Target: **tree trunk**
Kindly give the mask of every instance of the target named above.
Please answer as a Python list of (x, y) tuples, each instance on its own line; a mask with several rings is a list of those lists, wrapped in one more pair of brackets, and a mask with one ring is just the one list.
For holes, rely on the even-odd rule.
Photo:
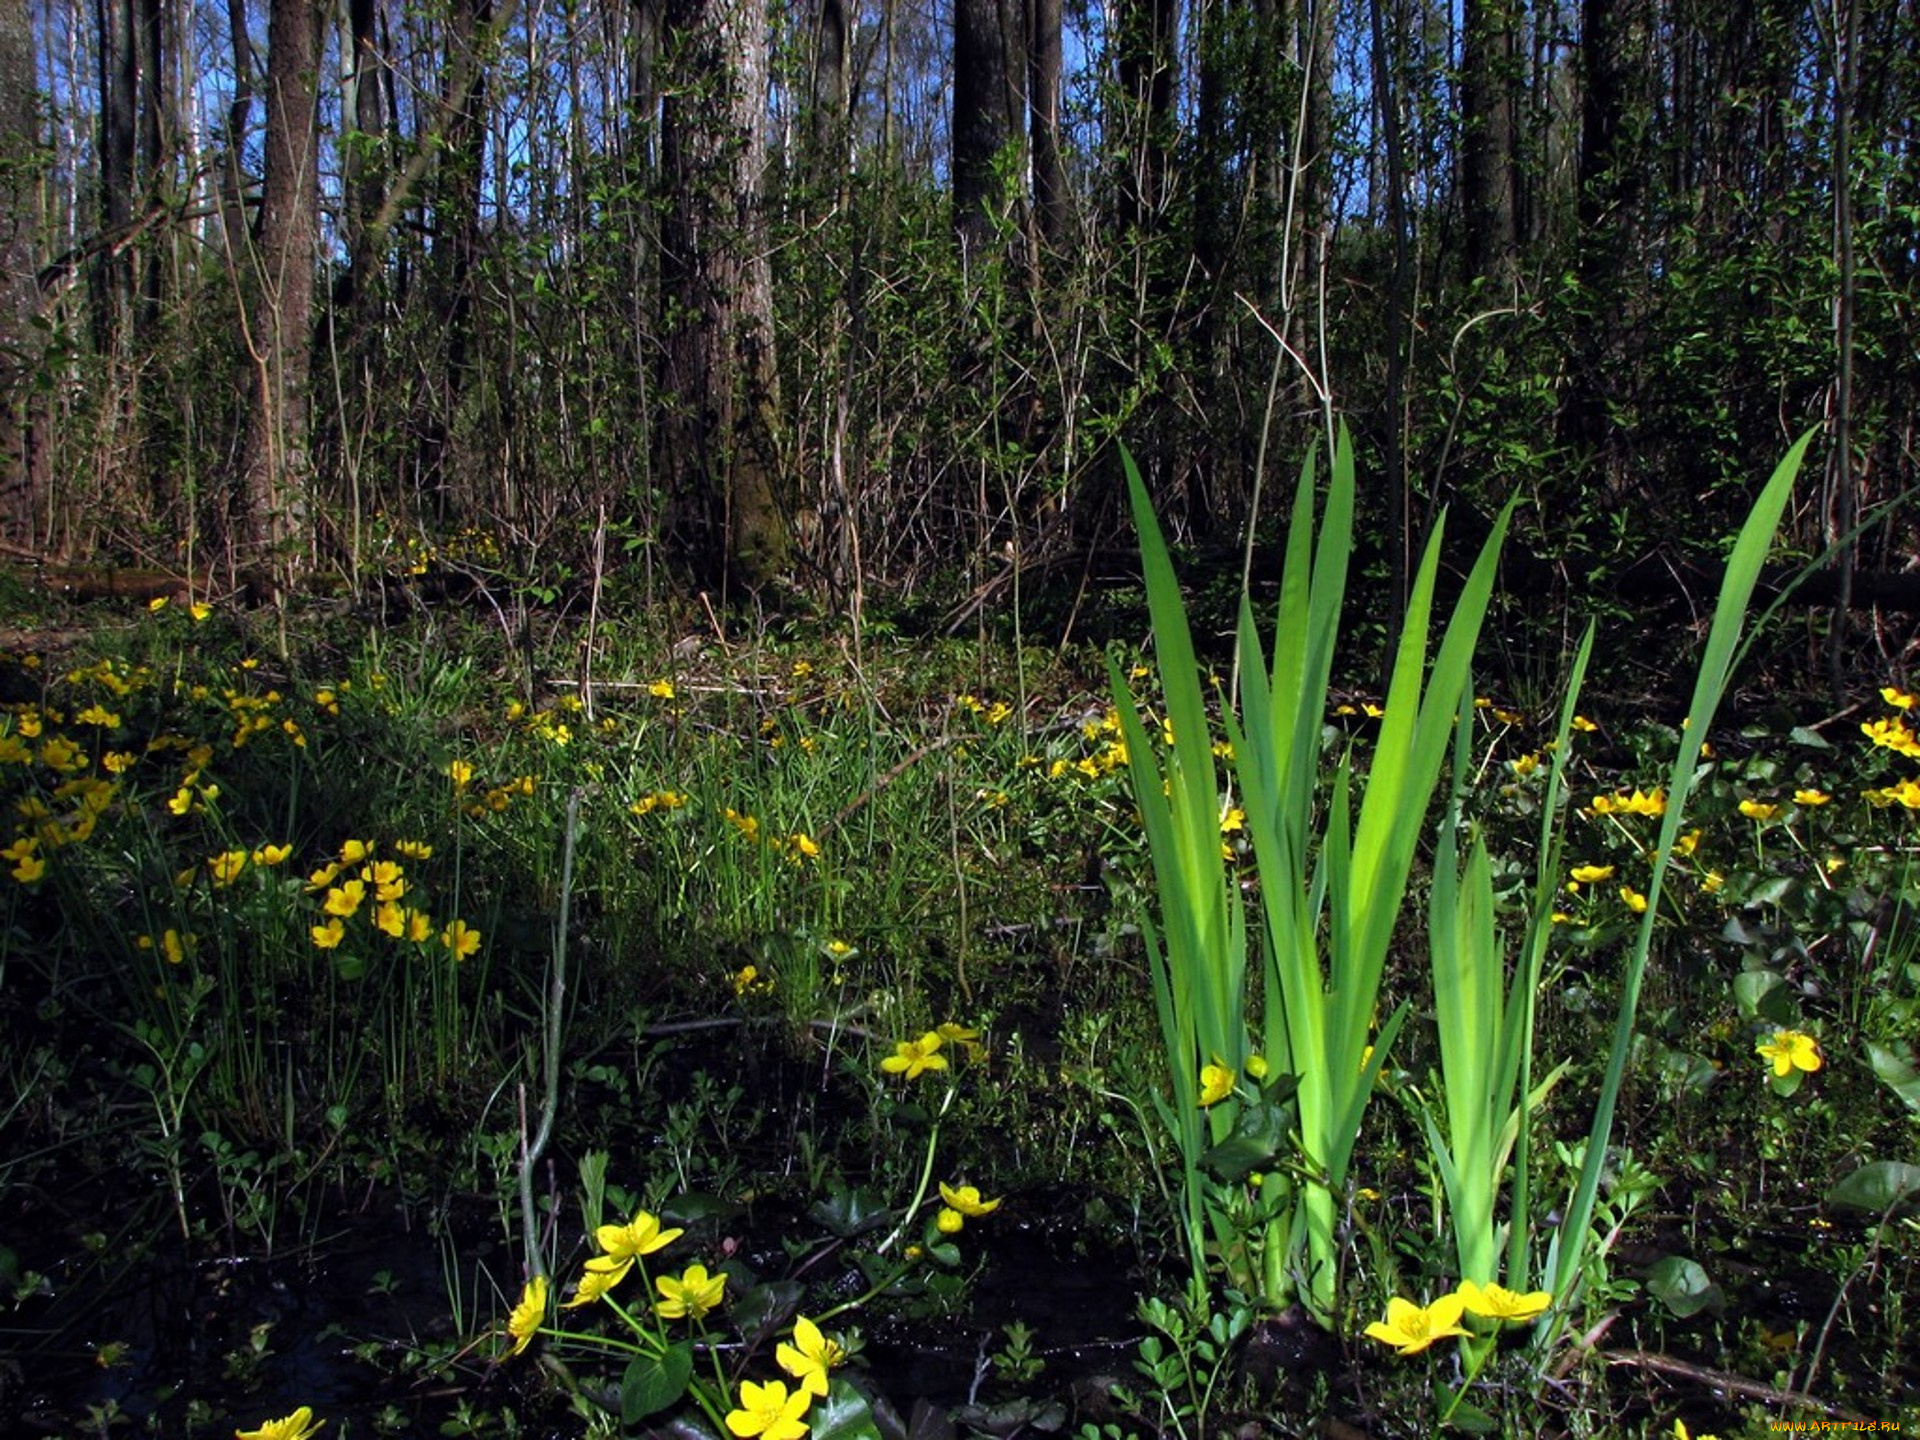
[(37, 178), (43, 167), (36, 130), (35, 69), (29, 0), (0, 0), (0, 539), (20, 548), (32, 548), (37, 536), (34, 441), (29, 409), (34, 391), (32, 381), (43, 349), (39, 332), (32, 324), (38, 305), (35, 266), (39, 211)]
[(1013, 113), (1008, 102), (1010, 81), (1007, 37), (1003, 30), (1000, 0), (953, 0), (952, 183), (953, 223), (964, 261), (975, 265), (986, 255), (994, 233), (997, 211), (1004, 198), (995, 167), (1014, 134)]
[(756, 589), (785, 572), (792, 542), (776, 440), (778, 392), (773, 345), (771, 268), (764, 237), (763, 192), (768, 120), (768, 17), (762, 0), (667, 0), (665, 50), (678, 65), (663, 106), (662, 169), (670, 205), (663, 228), (663, 265), (676, 323), (665, 339), (664, 404), (658, 471), (670, 488), (677, 538), (698, 572), (709, 580)]
[(94, 265), (92, 293), (96, 349), (104, 356), (116, 355), (128, 337), (132, 313), (133, 279), (131, 258), (117, 243), (131, 231), (135, 188), (136, 127), (139, 69), (135, 46), (133, 0), (96, 0), (100, 106), (98, 145), (101, 230), (107, 242), (101, 246)]
[(1028, 53), (1028, 95), (1033, 197), (1038, 232), (1043, 249), (1056, 254), (1066, 250), (1072, 230), (1071, 198), (1060, 141), (1060, 112), (1063, 66), (1062, 0), (1030, 0), (1030, 35)]
[(1515, 19), (1510, 0), (1465, 0), (1461, 70), (1460, 194), (1466, 225), (1468, 278), (1484, 278), (1497, 293), (1512, 284), (1518, 244), (1513, 80), (1515, 61)]
[(318, 218), (317, 148), (318, 77), (324, 9), (301, 0), (273, 0), (270, 10), (264, 181), (255, 253), (255, 292), (246, 342), (255, 377), (244, 455), (235, 560), (248, 567), (270, 566), (286, 575), (298, 568), (301, 557), (288, 545), (304, 534), (310, 416), (309, 378)]
[(1560, 440), (1597, 461), (1601, 476), (1618, 485), (1620, 461), (1609, 420), (1615, 375), (1631, 369), (1631, 357), (1620, 353), (1619, 344), (1644, 171), (1641, 136), (1646, 111), (1641, 86), (1648, 67), (1648, 0), (1581, 0), (1581, 124), (1577, 210), (1579, 226), (1576, 267), (1580, 288), (1579, 304), (1572, 320), (1572, 367), (1559, 418)]

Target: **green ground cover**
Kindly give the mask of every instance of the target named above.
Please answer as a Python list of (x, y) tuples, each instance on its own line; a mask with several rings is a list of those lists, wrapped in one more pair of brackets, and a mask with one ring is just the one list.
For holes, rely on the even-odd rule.
[[(1468, 692), (1433, 807), (1396, 817), (1418, 840), (1401, 924), (1382, 953), (1376, 1032), (1405, 1007), (1391, 1044), (1314, 1061), (1373, 1073), (1350, 1164), (1320, 1202), (1312, 1270), (1269, 1234), (1281, 1197), (1324, 1180), (1289, 1158), (1299, 1077), (1248, 1043), (1171, 1073), (1144, 928), (1162, 902), (1128, 766), (1144, 744), (1167, 764), (1179, 743), (1149, 652), (1112, 652), (1141, 713), (1114, 707), (1103, 654), (762, 623), (498, 625), (491, 612), (269, 616), (181, 603), (89, 609), (83, 638), (54, 646), (44, 612), (0, 667), (1, 1260), (13, 1362), (0, 1388), (54, 1433), (478, 1434), (1082, 1434), (1429, 1434), (1442, 1423), (1524, 1434), (1764, 1434), (1769, 1422), (1920, 1414), (1905, 1302), (1914, 1289), (1919, 970), (1911, 865), (1920, 750), (1899, 675), (1877, 675), (1853, 708), (1750, 689), (1732, 696), (1711, 731), (1656, 893), (1651, 881), (1686, 699), (1590, 683), (1559, 724), (1564, 680)], [(1533, 1190), (1521, 1240), (1544, 1251), (1570, 1210), (1635, 935), (1652, 909), (1651, 949), (1579, 1283), (1543, 1353), (1531, 1283), (1496, 1295), (1461, 1268), (1447, 1085), (1426, 922), (1435, 895), (1482, 894), (1512, 969), (1553, 843), (1531, 1071), (1493, 1185), (1525, 1165)], [(1336, 678), (1302, 753), (1364, 797), (1388, 697)], [(215, 1311), (210, 1266), (346, 1288), (321, 1325)], [(1207, 820), (1222, 883), (1262, 934), (1260, 838), (1230, 789)], [(207, 1313), (204, 1352), (186, 1356), (150, 1316), (142, 1277), (171, 1266)], [(1087, 1265), (1114, 1278), (1097, 1356), (1048, 1297)], [(372, 1212), (405, 1217), (411, 1236), (375, 1269), (348, 1274), (341, 1238)], [(903, 1378), (902, 1350), (958, 1351), (972, 1379), (947, 1388)], [(1459, 876), (1435, 886), (1432, 838), (1448, 804), (1459, 821)], [(1179, 1121), (1201, 1103), (1234, 1156), (1181, 1149)], [(358, 1297), (410, 1290), (409, 1331), (361, 1318)], [(300, 1367), (310, 1349), (346, 1354), (365, 1387)], [(1493, 1199), (1487, 1241), (1512, 1254), (1514, 1210)], [(1234, 1224), (1193, 1226), (1191, 1185)]]

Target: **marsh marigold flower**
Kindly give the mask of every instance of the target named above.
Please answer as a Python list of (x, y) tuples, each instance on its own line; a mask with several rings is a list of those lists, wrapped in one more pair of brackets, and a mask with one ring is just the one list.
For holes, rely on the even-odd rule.
[(461, 919), (454, 919), (442, 932), (440, 937), (442, 945), (448, 949), (456, 960), (464, 960), (477, 951), (481, 943), (481, 934)]
[(525, 1350), (545, 1320), (548, 1298), (548, 1279), (537, 1275), (526, 1284), (522, 1297), (509, 1318), (507, 1330), (515, 1342), (509, 1354), (518, 1355)]
[(685, 1233), (682, 1228), (664, 1229), (655, 1215), (641, 1210), (626, 1225), (602, 1225), (595, 1231), (595, 1240), (604, 1253), (586, 1261), (586, 1270), (614, 1275), (608, 1285), (617, 1284), (637, 1259), (660, 1250)]
[(953, 1187), (942, 1181), (937, 1188), (946, 1205), (967, 1218), (981, 1218), (1000, 1208), (1002, 1198), (984, 1199), (977, 1188), (971, 1185)]
[(1795, 791), (1793, 797), (1795, 803), (1803, 807), (1812, 808), (1827, 804), (1831, 799), (1830, 794), (1814, 788), (1802, 788)]
[(1580, 884), (1595, 884), (1611, 878), (1615, 868), (1611, 865), (1589, 865), (1574, 867), (1569, 873), (1572, 880)]
[(689, 1319), (698, 1321), (724, 1301), (725, 1273), (710, 1276), (702, 1264), (689, 1265), (680, 1277), (663, 1276), (656, 1278), (655, 1285), (662, 1298), (653, 1306), (657, 1315), (666, 1320)]
[(1627, 886), (1623, 886), (1618, 889), (1620, 897), (1624, 904), (1635, 914), (1642, 914), (1648, 909), (1648, 899), (1646, 895)]
[(883, 1059), (880, 1066), (884, 1072), (899, 1075), (910, 1081), (929, 1071), (948, 1069), (948, 1059), (939, 1053), (944, 1042), (940, 1034), (929, 1031), (916, 1040), (897, 1042), (894, 1054)]
[(584, 1271), (577, 1285), (573, 1298), (562, 1304), (561, 1309), (579, 1308), (598, 1302), (624, 1277), (624, 1273), (611, 1270), (595, 1270), (590, 1268)]
[(1211, 1063), (1203, 1067), (1200, 1073), (1200, 1086), (1198, 1103), (1201, 1108), (1208, 1108), (1232, 1095), (1235, 1085), (1235, 1077), (1233, 1071), (1224, 1065), (1216, 1055)]
[(1756, 1052), (1770, 1062), (1776, 1077), (1783, 1078), (1798, 1070), (1810, 1073), (1818, 1070), (1823, 1063), (1813, 1036), (1793, 1029), (1778, 1029), (1756, 1046)]
[(1742, 815), (1757, 822), (1763, 823), (1771, 820), (1777, 816), (1779, 809), (1778, 804), (1771, 804), (1748, 798), (1740, 801), (1738, 808)]
[(303, 1406), (284, 1418), (266, 1422), (255, 1430), (235, 1430), (236, 1440), (310, 1440), (325, 1424), (325, 1420), (315, 1420), (310, 1407)]
[(809, 1428), (802, 1418), (813, 1397), (806, 1388), (796, 1389), (790, 1396), (784, 1381), (770, 1381), (762, 1385), (752, 1381), (741, 1381), (738, 1407), (725, 1417), (729, 1432), (743, 1440), (760, 1437), (764, 1440), (801, 1440)]
[(1463, 1281), (1457, 1290), (1467, 1312), (1486, 1319), (1521, 1322), (1536, 1318), (1548, 1308), (1552, 1301), (1551, 1292), (1538, 1291), (1521, 1294), (1494, 1284), (1482, 1286), (1472, 1281)]
[(781, 1342), (776, 1348), (776, 1360), (782, 1370), (799, 1382), (801, 1391), (823, 1398), (829, 1390), (829, 1372), (846, 1361), (846, 1352), (838, 1343), (826, 1337), (812, 1320), (802, 1316), (795, 1318), (792, 1343)]
[(1364, 1332), (1368, 1337), (1394, 1347), (1401, 1356), (1410, 1356), (1422, 1352), (1438, 1339), (1468, 1334), (1460, 1322), (1465, 1306), (1464, 1298), (1458, 1292), (1437, 1298), (1430, 1306), (1422, 1307), (1396, 1296), (1389, 1300), (1386, 1321), (1370, 1323)]

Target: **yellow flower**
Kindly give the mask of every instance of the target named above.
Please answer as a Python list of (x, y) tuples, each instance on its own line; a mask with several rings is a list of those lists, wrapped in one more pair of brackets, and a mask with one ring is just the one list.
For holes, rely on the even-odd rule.
[(1612, 865), (1588, 865), (1574, 867), (1569, 873), (1574, 881), (1583, 884), (1592, 884), (1604, 881), (1612, 877), (1615, 869)]
[(527, 1283), (520, 1300), (509, 1318), (507, 1330), (515, 1342), (509, 1354), (518, 1355), (525, 1350), (544, 1321), (548, 1302), (548, 1279), (544, 1276), (536, 1276)]
[(1629, 887), (1623, 886), (1619, 888), (1619, 896), (1629, 909), (1637, 914), (1644, 913), (1648, 907), (1648, 901), (1647, 896)]
[(183, 938), (179, 931), (169, 927), (163, 933), (161, 941), (162, 952), (168, 963), (176, 966), (183, 963), (186, 955), (187, 942), (195, 937), (189, 936)]
[(249, 857), (246, 851), (236, 850), (222, 853), (209, 859), (208, 864), (214, 886), (220, 888), (231, 886), (244, 869)]
[(697, 1263), (687, 1267), (680, 1277), (660, 1276), (654, 1282), (662, 1297), (654, 1306), (657, 1315), (665, 1320), (688, 1319), (698, 1321), (724, 1301), (725, 1273), (710, 1276), (703, 1265)]
[(170, 602), (168, 597), (163, 595), (155, 597), (149, 601), (148, 606), (150, 613), (157, 614), (166, 608)]
[(350, 918), (358, 911), (365, 899), (365, 884), (360, 880), (354, 877), (328, 890), (323, 905), (324, 912), (329, 915), (342, 918)]
[(1827, 793), (1814, 788), (1801, 788), (1794, 792), (1793, 799), (1796, 804), (1809, 809), (1829, 803), (1832, 797)]
[(896, 1042), (895, 1053), (881, 1060), (881, 1069), (887, 1073), (900, 1075), (908, 1081), (916, 1079), (924, 1072), (948, 1069), (947, 1057), (938, 1053), (944, 1042), (938, 1033), (929, 1031), (916, 1040)]
[(11, 872), (14, 879), (23, 884), (29, 884), (39, 881), (44, 875), (48, 866), (45, 858), (37, 855), (25, 855), (15, 864)]
[(1896, 709), (1905, 710), (1913, 707), (1918, 697), (1890, 686), (1881, 688), (1880, 694), (1885, 702)]
[(1234, 1073), (1215, 1056), (1211, 1063), (1203, 1067), (1200, 1073), (1200, 1087), (1198, 1103), (1201, 1108), (1208, 1108), (1232, 1094), (1236, 1083)]
[(374, 846), (372, 842), (355, 839), (350, 839), (343, 843), (340, 853), (341, 864), (349, 866), (359, 864), (369, 859), (374, 854)]
[(262, 868), (272, 868), (285, 862), (291, 855), (291, 846), (286, 844), (278, 845), (269, 844), (255, 849), (252, 853), (253, 864)]
[(1773, 819), (1778, 814), (1779, 806), (1748, 798), (1740, 801), (1738, 808), (1742, 815), (1757, 822), (1763, 823)]
[(425, 944), (432, 936), (432, 922), (430, 916), (418, 909), (408, 908), (406, 912), (406, 925), (404, 938), (413, 944)]
[(559, 1308), (578, 1308), (600, 1301), (624, 1276), (624, 1270), (596, 1270), (589, 1268), (581, 1276), (573, 1298)]
[(402, 840), (395, 843), (394, 850), (405, 859), (424, 861), (432, 857), (434, 850), (431, 844), (415, 840)]
[(195, 623), (203, 622), (212, 614), (212, 606), (204, 602), (194, 602), (189, 607), (189, 614)]
[(776, 1360), (782, 1370), (799, 1382), (801, 1391), (823, 1398), (829, 1389), (829, 1371), (843, 1363), (847, 1357), (843, 1347), (826, 1337), (812, 1320), (802, 1316), (795, 1318), (792, 1343), (781, 1342), (776, 1348)]
[(344, 938), (344, 923), (337, 915), (320, 924), (310, 928), (311, 941), (317, 948), (328, 949), (337, 948)]
[(1806, 1033), (1790, 1029), (1779, 1029), (1756, 1046), (1756, 1052), (1771, 1062), (1774, 1075), (1782, 1079), (1797, 1069), (1810, 1073), (1818, 1070), (1823, 1063), (1814, 1038)]
[(1711, 1434), (1706, 1434), (1696, 1437), (1691, 1436), (1687, 1427), (1683, 1421), (1676, 1419), (1673, 1423), (1672, 1440), (1719, 1440), (1718, 1436)]
[(399, 939), (405, 935), (407, 922), (407, 912), (398, 902), (388, 900), (378, 902), (374, 914), (374, 923), (376, 928), (392, 938)]
[(818, 858), (821, 852), (820, 847), (809, 835), (803, 832), (793, 834), (788, 841), (793, 851), (808, 859)]
[(310, 1407), (302, 1406), (288, 1416), (267, 1422), (255, 1430), (235, 1430), (236, 1440), (309, 1440), (326, 1424), (324, 1420), (315, 1421)]
[(651, 683), (648, 688), (650, 696), (657, 699), (670, 700), (675, 698), (675, 687), (669, 679), (662, 678)]
[(1466, 1311), (1483, 1318), (1519, 1322), (1534, 1319), (1545, 1311), (1553, 1300), (1550, 1292), (1538, 1291), (1522, 1294), (1508, 1290), (1496, 1284), (1490, 1284), (1483, 1287), (1472, 1281), (1463, 1281), (1457, 1290)]
[(762, 1384), (742, 1380), (740, 1387), (740, 1407), (728, 1413), (725, 1419), (730, 1433), (744, 1440), (760, 1437), (764, 1440), (800, 1440), (807, 1432), (807, 1423), (801, 1419), (813, 1397), (804, 1386), (789, 1395), (784, 1381), (772, 1381)]
[(1460, 1336), (1468, 1333), (1459, 1323), (1465, 1307), (1463, 1297), (1458, 1292), (1437, 1298), (1430, 1306), (1422, 1307), (1396, 1296), (1388, 1301), (1387, 1321), (1370, 1323), (1364, 1332), (1368, 1337), (1395, 1347), (1401, 1356), (1410, 1356), (1425, 1350), (1436, 1340), (1450, 1336)]
[(451, 952), (456, 960), (464, 960), (477, 951), (481, 944), (482, 938), (480, 932), (467, 925), (463, 919), (455, 918), (441, 933), (440, 942)]
[(943, 1206), (938, 1212), (936, 1218), (936, 1227), (941, 1234), (950, 1235), (957, 1234), (964, 1228), (965, 1218), (958, 1210)]
[(1001, 1197), (989, 1200), (983, 1198), (976, 1187), (969, 1185), (952, 1187), (941, 1181), (938, 1188), (945, 1204), (967, 1218), (979, 1218), (987, 1215), (998, 1209), (1002, 1202)]
[(602, 1225), (595, 1232), (596, 1242), (604, 1253), (585, 1262), (587, 1271), (611, 1274), (608, 1285), (617, 1284), (636, 1260), (660, 1250), (684, 1233), (682, 1228), (662, 1229), (658, 1217), (641, 1210), (626, 1225)]

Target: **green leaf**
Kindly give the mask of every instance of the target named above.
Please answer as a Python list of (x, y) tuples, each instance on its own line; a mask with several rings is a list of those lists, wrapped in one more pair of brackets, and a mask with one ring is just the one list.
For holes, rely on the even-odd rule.
[(1790, 1026), (1798, 1019), (1797, 1009), (1791, 990), (1780, 975), (1766, 970), (1748, 970), (1739, 974), (1734, 981), (1734, 993), (1737, 1006), (1743, 1016), (1766, 1021), (1778, 1026)]
[(627, 1367), (621, 1383), (621, 1404), (623, 1424), (629, 1427), (676, 1404), (686, 1393), (692, 1372), (692, 1356), (690, 1348), (683, 1343), (670, 1348), (658, 1357), (637, 1356)]
[(836, 1184), (826, 1199), (815, 1203), (808, 1211), (810, 1217), (837, 1238), (851, 1238), (885, 1223), (889, 1213), (884, 1203), (867, 1190), (856, 1188), (852, 1189)]
[(1232, 1133), (1205, 1153), (1202, 1164), (1207, 1171), (1223, 1182), (1232, 1183), (1242, 1180), (1253, 1171), (1269, 1167), (1277, 1156), (1286, 1151), (1293, 1122), (1291, 1107), (1263, 1099), (1259, 1102), (1241, 1104)]
[(1708, 1309), (1716, 1313), (1724, 1308), (1725, 1295), (1700, 1265), (1691, 1258), (1668, 1255), (1651, 1268), (1645, 1282), (1648, 1292), (1662, 1302), (1675, 1317), (1685, 1320)]
[(814, 1440), (881, 1440), (881, 1432), (866, 1398), (844, 1379), (837, 1379), (832, 1382), (827, 1396), (816, 1401), (805, 1417)]
[(363, 957), (335, 951), (332, 963), (336, 978), (348, 982), (357, 982), (366, 975), (367, 966)]
[(1472, 1434), (1497, 1434), (1502, 1428), (1496, 1418), (1470, 1402), (1449, 1396), (1442, 1406), (1446, 1428)]
[(1876, 1075), (1894, 1091), (1910, 1109), (1920, 1114), (1920, 1071), (1916, 1070), (1910, 1056), (1869, 1042), (1868, 1053), (1871, 1067)]
[(1874, 1161), (1860, 1167), (1837, 1184), (1827, 1198), (1831, 1206), (1865, 1211), (1877, 1215), (1909, 1207), (1920, 1192), (1920, 1166), (1892, 1161)]

